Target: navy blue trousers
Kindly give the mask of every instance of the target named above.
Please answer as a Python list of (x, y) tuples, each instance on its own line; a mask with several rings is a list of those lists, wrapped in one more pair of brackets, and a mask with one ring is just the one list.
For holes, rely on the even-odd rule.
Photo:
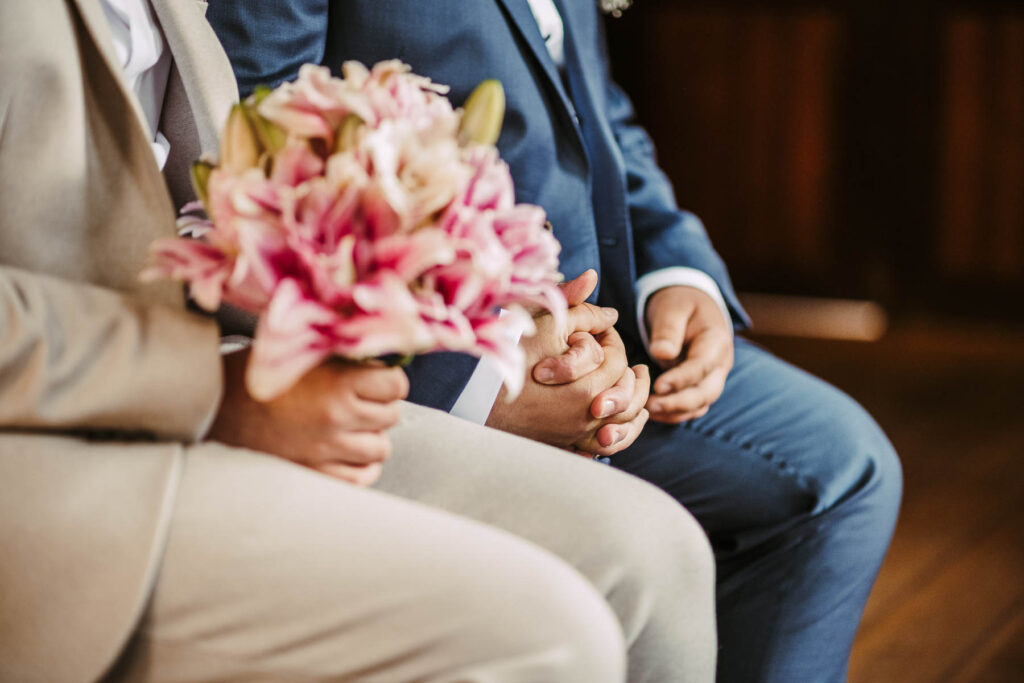
[(892, 536), (902, 492), (902, 472), (896, 453), (878, 425), (856, 402), (832, 386), (784, 362), (749, 341), (737, 338), (733, 368), (721, 397), (705, 416), (676, 427), (650, 422), (634, 446), (611, 459), (613, 465), (662, 487), (690, 510), (702, 524), (716, 553), (719, 644), (719, 681), (726, 683), (824, 683), (844, 681), (853, 639), (868, 596)]

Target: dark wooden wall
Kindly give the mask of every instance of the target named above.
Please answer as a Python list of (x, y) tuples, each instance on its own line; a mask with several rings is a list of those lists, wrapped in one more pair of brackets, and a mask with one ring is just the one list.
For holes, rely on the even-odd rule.
[(926, 311), (979, 314), (1024, 321), (1024, 2), (953, 3), (852, 0), (845, 2), (693, 2), (685, 0), (640, 0), (620, 18), (607, 20), (616, 76), (635, 101), (642, 122), (649, 128), (683, 205), (701, 214), (741, 289), (752, 291), (875, 298), (898, 314)]

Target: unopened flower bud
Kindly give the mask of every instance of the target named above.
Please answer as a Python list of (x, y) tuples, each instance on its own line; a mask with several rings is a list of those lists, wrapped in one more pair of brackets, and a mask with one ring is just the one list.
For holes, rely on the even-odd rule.
[(344, 152), (355, 146), (358, 129), (365, 123), (357, 114), (348, 114), (339, 127), (336, 134), (334, 148), (334, 153)]
[(236, 174), (258, 165), (262, 149), (258, 136), (243, 104), (237, 104), (232, 107), (221, 141), (220, 152), (220, 167), (231, 173)]
[(247, 99), (246, 101), (251, 103), (255, 107), (264, 99), (273, 92), (273, 89), (266, 85), (260, 84), (255, 87), (251, 95)]
[(271, 156), (275, 154), (283, 148), (287, 139), (287, 134), (284, 129), (263, 117), (257, 112), (255, 108), (249, 108), (247, 111), (251, 123), (256, 133), (264, 152)]
[(482, 82), (477, 86), (466, 101), (459, 134), (461, 144), (471, 144), (494, 145), (497, 141), (502, 127), (505, 110), (505, 96), (500, 80), (490, 79)]
[(190, 171), (191, 182), (197, 198), (203, 205), (209, 216), (209, 205), (208, 203), (209, 195), (207, 187), (210, 175), (215, 166), (207, 160), (201, 159), (192, 164)]

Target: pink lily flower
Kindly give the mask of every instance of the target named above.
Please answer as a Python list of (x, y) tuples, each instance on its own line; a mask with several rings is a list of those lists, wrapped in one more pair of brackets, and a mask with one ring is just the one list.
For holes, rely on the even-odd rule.
[(181, 221), (192, 237), (155, 241), (144, 279), (169, 278), (187, 282), (196, 303), (210, 311), (225, 303), (259, 315), (246, 383), (253, 396), (264, 401), (282, 393), (314, 366), (336, 356), (360, 361), (390, 354), (410, 355), (440, 350), (460, 351), (490, 358), (501, 372), (511, 395), (519, 392), (525, 378), (524, 357), (517, 344), (517, 331), (534, 329), (529, 309), (547, 308), (561, 325), (567, 308), (558, 286), (558, 242), (546, 228), (543, 209), (515, 203), (512, 177), (493, 146), (460, 142), (461, 113), (444, 96), (448, 89), (412, 73), (407, 65), (391, 60), (369, 69), (353, 61), (343, 65), (343, 79), (334, 78), (323, 66), (303, 65), (296, 80), (236, 109), (232, 137), (247, 154), (245, 164), (203, 168), (201, 194), (209, 219), (188, 216)]

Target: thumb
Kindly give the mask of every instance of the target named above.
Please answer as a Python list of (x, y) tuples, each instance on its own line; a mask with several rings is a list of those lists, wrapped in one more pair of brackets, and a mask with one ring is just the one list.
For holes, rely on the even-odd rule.
[(598, 276), (595, 270), (589, 269), (574, 279), (560, 285), (561, 290), (567, 301), (568, 306), (572, 307), (580, 304), (584, 302), (596, 288), (598, 280)]
[(651, 316), (650, 343), (650, 356), (664, 365), (676, 361), (681, 355), (687, 328), (687, 316), (683, 315), (676, 311), (667, 311), (662, 313)]

